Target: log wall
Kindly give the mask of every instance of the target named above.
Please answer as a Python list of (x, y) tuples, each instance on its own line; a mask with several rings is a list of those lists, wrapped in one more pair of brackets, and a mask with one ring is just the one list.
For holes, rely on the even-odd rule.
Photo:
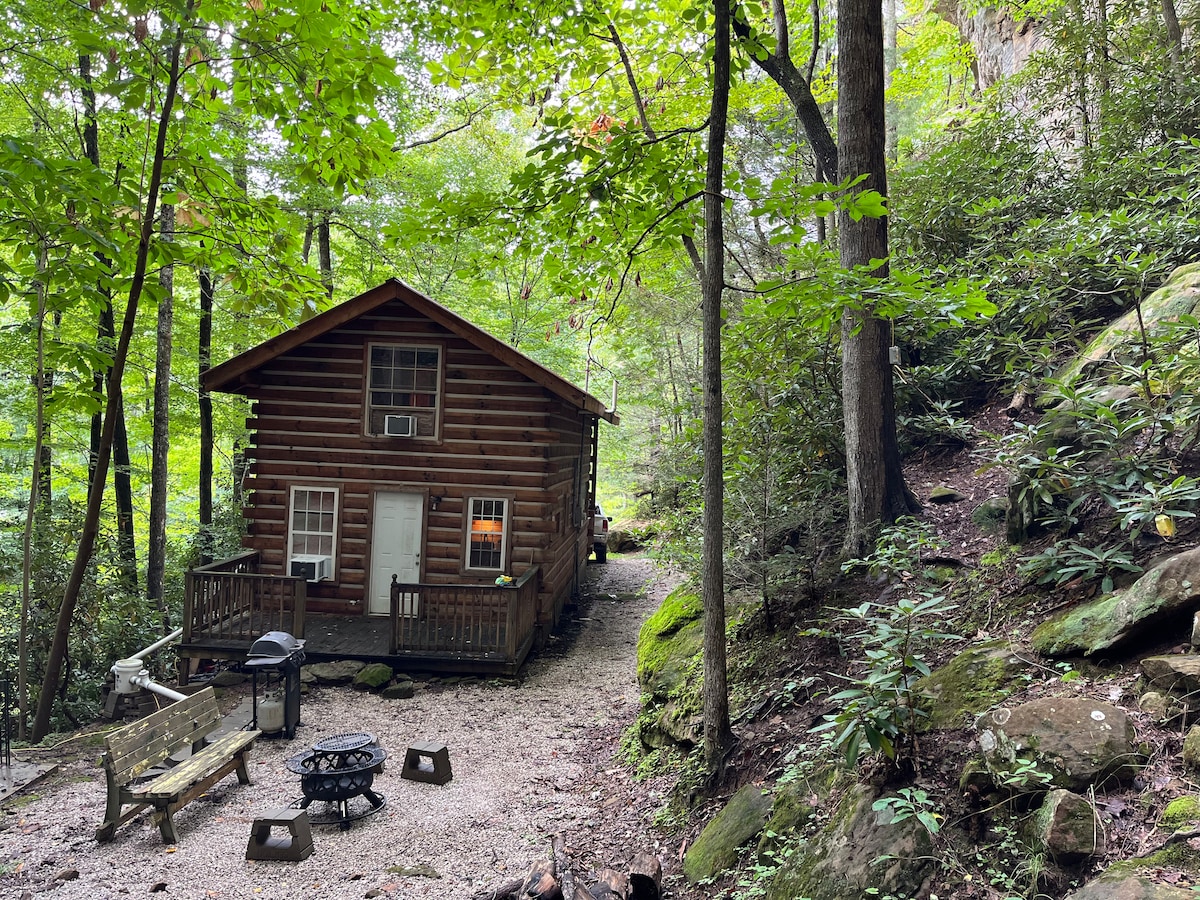
[[(490, 583), (493, 578), (462, 574), (466, 499), (471, 496), (511, 497), (508, 574), (518, 577), (534, 565), (542, 568), (536, 620), (544, 630), (553, 626), (574, 589), (589, 548), (590, 515), (573, 515), (572, 503), (579, 502), (579, 479), (589, 477), (578, 459), (590, 455), (590, 415), (397, 300), (270, 360), (250, 374), (239, 391), (252, 399), (248, 479), (248, 546), (260, 551), (261, 572), (285, 572), (290, 494), (293, 486), (332, 487), (341, 492), (334, 581), (309, 584), (308, 609), (320, 612), (364, 612), (370, 566), (371, 514), (375, 490), (405, 490), (441, 498), (435, 511), (427, 502), (421, 581), (432, 584)], [(364, 435), (367, 345), (374, 342), (432, 343), (442, 347), (441, 420), (436, 440)]]

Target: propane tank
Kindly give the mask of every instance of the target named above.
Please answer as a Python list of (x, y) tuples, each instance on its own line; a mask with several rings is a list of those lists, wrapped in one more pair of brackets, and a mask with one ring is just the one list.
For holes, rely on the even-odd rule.
[(284, 702), (278, 693), (268, 693), (258, 705), (257, 712), (257, 725), (260, 730), (266, 733), (282, 731), (285, 724)]

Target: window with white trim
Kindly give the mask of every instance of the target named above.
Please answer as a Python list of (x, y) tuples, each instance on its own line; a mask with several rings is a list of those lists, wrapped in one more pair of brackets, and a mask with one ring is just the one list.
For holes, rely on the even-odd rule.
[(469, 514), (467, 540), (468, 559), (466, 568), (501, 572), (504, 568), (507, 535), (507, 524), (509, 500), (500, 498), (470, 498), (468, 506)]
[(386, 435), (386, 416), (410, 416), (414, 419), (413, 437), (436, 437), (441, 381), (441, 347), (434, 345), (408, 345), (372, 344), (369, 348), (369, 361), (367, 406), (368, 434)]
[(337, 488), (293, 487), (291, 493), (291, 510), (289, 520), (289, 540), (290, 556), (309, 555), (329, 556), (333, 560), (336, 541), (337, 518), (339, 494)]

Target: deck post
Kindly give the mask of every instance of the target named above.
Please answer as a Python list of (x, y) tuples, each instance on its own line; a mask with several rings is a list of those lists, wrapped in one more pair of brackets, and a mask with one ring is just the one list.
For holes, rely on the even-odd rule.
[(301, 578), (293, 589), (292, 632), (293, 637), (304, 638), (306, 621), (307, 582)]
[(394, 656), (398, 654), (399, 648), (399, 587), (397, 574), (393, 573), (390, 588), (389, 623), (390, 634), (389, 641), (389, 653)]

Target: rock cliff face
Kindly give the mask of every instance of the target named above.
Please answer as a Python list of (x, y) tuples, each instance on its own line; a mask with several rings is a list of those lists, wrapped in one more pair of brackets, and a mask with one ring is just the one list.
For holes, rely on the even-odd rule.
[(1014, 20), (1010, 11), (985, 8), (972, 14), (961, 8), (959, 0), (939, 0), (935, 8), (941, 16), (956, 26), (962, 36), (974, 49), (976, 57), (974, 68), (978, 88), (983, 89), (1020, 71), (1030, 56), (1045, 43), (1037, 21), (1027, 19), (1019, 21)]

